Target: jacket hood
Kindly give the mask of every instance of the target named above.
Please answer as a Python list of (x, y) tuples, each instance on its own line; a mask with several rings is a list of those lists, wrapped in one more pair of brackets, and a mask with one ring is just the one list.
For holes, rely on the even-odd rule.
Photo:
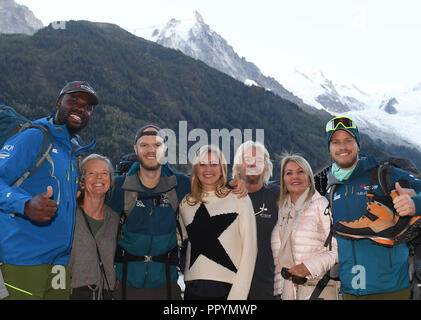
[(55, 140), (63, 140), (66, 144), (69, 139), (72, 141), (70, 142), (72, 152), (76, 155), (87, 152), (93, 150), (96, 145), (96, 141), (94, 140), (87, 146), (80, 136), (76, 134), (71, 137), (66, 125), (58, 125), (53, 123), (54, 116), (52, 114), (51, 116), (39, 119), (33, 122), (33, 124), (41, 125), (49, 129), (49, 131), (52, 135)]
[[(374, 157), (362, 155), (359, 155), (359, 159), (357, 164), (354, 170), (349, 178), (350, 179), (361, 176), (361, 175), (365, 174), (365, 172), (377, 166), (378, 164), (377, 160)], [(330, 169), (327, 175), (328, 181), (328, 188), (333, 185), (336, 184), (340, 184), (341, 182), (336, 179), (332, 173)]]

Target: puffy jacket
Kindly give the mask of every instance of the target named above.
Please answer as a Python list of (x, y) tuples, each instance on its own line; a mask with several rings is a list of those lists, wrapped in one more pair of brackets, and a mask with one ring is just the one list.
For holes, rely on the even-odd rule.
[[(54, 143), (51, 155), (53, 166), (47, 161), (32, 175), (27, 178), (19, 187), (11, 187), (16, 180), (20, 178), (25, 171), (32, 166), (42, 145), (43, 133), (38, 129), (28, 129), (11, 137), (1, 149), (0, 168), (0, 261), (7, 264), (24, 265), (54, 264), (67, 265), (69, 259), (73, 236), (76, 206), (76, 194), (78, 186), (78, 179), (76, 161), (76, 155), (93, 149), (95, 142), (88, 146), (80, 147), (78, 138), (72, 139), (65, 125), (56, 125), (52, 123), (52, 117), (36, 120), (34, 123), (42, 125), (48, 129), (53, 137)], [(58, 203), (56, 212), (51, 222), (39, 223), (29, 220), (24, 214), (25, 203), (37, 195), (46, 192), (48, 185), (53, 187), (53, 200)]]
[[(177, 246), (176, 231), (176, 215), (169, 201), (158, 201), (154, 199), (138, 200), (122, 228), (122, 232), (118, 236), (118, 245), (125, 249), (128, 253), (138, 256), (160, 256)], [(162, 166), (160, 184), (153, 190), (147, 189), (142, 185), (137, 173), (139, 169), (139, 163), (135, 162), (129, 171), (127, 177), (123, 176), (116, 177), (112, 198), (107, 204), (120, 215), (124, 207), (124, 191), (126, 190), (138, 192), (138, 199), (143, 196), (150, 196), (161, 194), (160, 189), (166, 192), (175, 187), (179, 204), (190, 189), (190, 180), (188, 176), (176, 172), (167, 164)], [(166, 285), (165, 264), (158, 262), (136, 262), (128, 262), (127, 285), (141, 289), (161, 287)], [(123, 267), (121, 263), (116, 263), (116, 277), (121, 283)], [(171, 266), (171, 282), (177, 282), (178, 274), (175, 266)], [(163, 186), (168, 184), (172, 180), (170, 188)]]
[[(408, 271), (408, 257), (409, 251), (406, 244), (396, 245), (390, 248), (378, 245), (369, 239), (355, 240), (347, 239), (337, 236), (340, 267), (339, 274), (343, 292), (354, 295), (364, 295), (398, 291), (410, 287)], [(360, 218), (366, 210), (367, 202), (366, 194), (372, 182), (372, 192), (381, 195), (383, 194), (376, 179), (372, 179), (372, 169), (379, 165), (374, 158), (360, 155), (360, 159), (351, 175), (346, 181), (340, 182), (335, 179), (331, 173), (328, 177), (329, 185), (336, 185), (333, 196), (332, 211), (334, 223), (338, 221), (351, 221)], [(418, 194), (413, 197), (416, 207), (416, 215), (421, 215), (421, 180), (416, 179), (405, 171), (392, 167), (391, 178), (393, 183), (401, 179), (407, 179)]]
[[(334, 238), (332, 242), (332, 250), (324, 246), (324, 244), (330, 232), (330, 216), (324, 214), (325, 210), (328, 205), (328, 201), (316, 191), (312, 198), (308, 207), (304, 210), (300, 210), (295, 220), (290, 236), (291, 240), (292, 254), (296, 264), (303, 263), (311, 273), (310, 278), (320, 278), (329, 270), (330, 270), (337, 261), (337, 244)], [(272, 233), (272, 238), (271, 242), (275, 265), (276, 266), (275, 275), (274, 291), (275, 295), (280, 295), (284, 280), (280, 273), (283, 266), (278, 261), (280, 246), (280, 236), (279, 232), (280, 224), (279, 219)]]

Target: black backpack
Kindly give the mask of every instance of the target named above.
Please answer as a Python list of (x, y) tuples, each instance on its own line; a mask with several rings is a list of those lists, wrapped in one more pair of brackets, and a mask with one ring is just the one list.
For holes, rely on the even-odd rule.
[[(410, 173), (416, 178), (421, 179), (421, 173), (411, 160), (404, 158), (391, 157), (381, 161), (380, 160), (378, 172), (379, 181), (386, 181), (390, 188), (390, 179), (389, 175), (384, 174), (390, 172), (390, 168), (391, 166), (402, 169)], [(328, 186), (327, 175), (331, 168), (331, 164), (316, 173), (314, 176), (315, 182), (315, 186), (317, 190), (321, 195), (326, 195), (327, 191), (328, 193), (327, 186)]]
[(133, 163), (137, 161), (137, 157), (136, 153), (131, 153), (122, 156), (120, 162), (116, 165), (116, 169), (115, 174), (118, 175), (122, 175), (127, 174), (127, 173), (132, 165), (133, 165)]

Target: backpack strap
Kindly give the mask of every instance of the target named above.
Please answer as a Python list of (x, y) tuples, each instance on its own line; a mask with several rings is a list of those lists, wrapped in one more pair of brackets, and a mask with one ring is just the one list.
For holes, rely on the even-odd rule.
[(329, 189), (328, 191), (329, 193), (329, 202), (327, 207), (325, 208), (324, 215), (328, 215), (330, 219), (330, 228), (328, 236), (324, 244), (325, 247), (329, 246), (329, 250), (332, 250), (332, 245), (331, 245), (333, 234), (332, 228), (333, 226), (333, 218), (331, 213), (332, 209), (333, 198), (335, 187), (336, 189), (336, 185), (332, 185)]
[[(153, 199), (159, 200), (163, 197), (167, 197), (173, 210), (175, 213), (177, 221), (177, 229), (178, 227), (178, 204), (179, 206), (178, 197), (176, 191), (177, 184), (175, 180), (174, 186), (169, 190), (165, 192), (156, 194), (157, 195), (145, 196), (139, 195), (138, 191), (130, 190), (124, 190), (124, 207), (122, 211), (119, 223), (118, 234), (121, 234), (122, 230), (121, 230), (131, 212), (132, 212), (138, 200), (142, 200)], [(125, 183), (127, 179), (132, 180), (134, 179), (124, 173), (125, 179)], [(181, 227), (179, 231), (182, 235)], [(174, 179), (176, 179), (175, 175)]]
[(377, 171), (377, 179), (381, 188), (381, 189), (385, 195), (388, 195), (394, 188), (390, 178), (391, 172), (391, 168), (389, 164), (387, 163), (383, 163), (385, 164), (380, 164)]
[[(164, 197), (167, 198), (175, 214), (177, 226), (177, 232), (176, 237), (179, 233), (182, 240), (182, 229), (178, 219), (179, 211), (179, 206), (178, 197), (176, 192), (177, 182), (176, 176), (172, 176), (161, 180), (156, 189), (157, 194), (147, 196), (139, 195), (139, 191), (129, 190), (124, 190), (124, 205), (119, 222), (118, 233), (122, 238), (122, 228), (131, 212), (132, 212), (137, 202), (136, 201), (149, 199), (160, 200)], [(172, 297), (171, 288), (171, 280), (170, 267), (174, 249), (176, 249), (177, 257), (177, 265), (178, 263), (178, 249), (177, 246), (165, 254), (165, 259), (161, 262), (165, 264), (165, 269), (167, 292), (167, 297), (170, 301)], [(123, 262), (122, 289), (122, 299), (126, 301), (127, 295), (127, 291), (128, 257), (133, 255), (127, 253), (123, 250), (124, 254), (122, 264)], [(127, 181), (129, 186), (131, 182), (134, 183), (133, 187), (138, 188), (138, 181)], [(125, 180), (123, 184), (124, 185), (127, 179), (132, 180), (137, 180), (134, 178), (130, 178), (125, 174)], [(117, 245), (116, 260), (120, 250), (122, 248)]]
[[(110, 296), (111, 300), (115, 300), (113, 295), (112, 292), (111, 287), (109, 283), (108, 278), (105, 271), (104, 265), (102, 261), (100, 251), (97, 243), (96, 238), (93, 232), (90, 224), (88, 220), (87, 215), (83, 208), (79, 207), (82, 213), (81, 215), (83, 216), (85, 224), (89, 232), (92, 237), (95, 244), (97, 256), (99, 264), (100, 270), (107, 286), (106, 293)], [(100, 292), (98, 297), (102, 297), (102, 292)]]
[[(318, 300), (320, 295), (331, 279), (338, 281), (337, 276), (333, 276), (332, 274), (337, 271), (339, 264), (335, 264), (331, 269), (327, 271), (323, 277), (319, 280), (314, 289), (309, 299), (310, 300)], [(324, 244), (325, 247), (329, 247), (330, 252), (332, 249), (332, 244), (331, 244), (333, 236), (332, 225), (333, 227), (333, 218), (331, 213), (333, 200), (334, 191), (337, 185), (332, 185), (328, 190), (329, 198), (329, 202), (327, 207), (325, 208), (324, 215), (328, 215), (330, 218), (330, 230), (326, 240)]]
[[(40, 130), (43, 134), (43, 140), (41, 148), (37, 155), (36, 159), (34, 163), (31, 168), (24, 173), (12, 186), (15, 187), (19, 187), (24, 181), (26, 179), (31, 175), (35, 173), (43, 164), (46, 160), (50, 163), (52, 167), (51, 175), (54, 179), (54, 164), (52, 160), (50, 155), (52, 151), (54, 144), (54, 140), (51, 134), (48, 129), (43, 126), (39, 125), (32, 125), (28, 123), (23, 124), (17, 132), (21, 132), (29, 128), (35, 128)], [(57, 204), (61, 203), (60, 202), (60, 189), (57, 198)], [(14, 213), (10, 213), (10, 216), (13, 217), (16, 215)], [(56, 178), (58, 184), (60, 183)]]
[(13, 187), (19, 187), (23, 182), (27, 178), (31, 175), (35, 173), (43, 164), (47, 158), (51, 159), (47, 159), (52, 162), (50, 155), (52, 151), (54, 143), (54, 139), (48, 129), (43, 126), (39, 125), (28, 125), (26, 124), (22, 126), (20, 132), (26, 129), (31, 128), (35, 128), (40, 130), (43, 134), (43, 141), (42, 146), (40, 150), (37, 155), (36, 160), (32, 167), (23, 174), (13, 185)]

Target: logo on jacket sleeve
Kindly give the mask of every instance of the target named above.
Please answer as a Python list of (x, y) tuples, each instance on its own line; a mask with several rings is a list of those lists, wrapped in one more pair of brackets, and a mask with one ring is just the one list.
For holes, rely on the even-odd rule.
[(0, 152), (0, 159), (5, 159), (9, 157), (10, 157), (10, 153), (4, 152)]
[(14, 147), (13, 145), (5, 145), (1, 150), (0, 155), (0, 159), (5, 159), (10, 157), (11, 156), (10, 152), (13, 151)]
[(14, 146), (12, 145), (6, 145), (1, 149), (5, 150), (9, 152), (13, 150), (14, 148)]

